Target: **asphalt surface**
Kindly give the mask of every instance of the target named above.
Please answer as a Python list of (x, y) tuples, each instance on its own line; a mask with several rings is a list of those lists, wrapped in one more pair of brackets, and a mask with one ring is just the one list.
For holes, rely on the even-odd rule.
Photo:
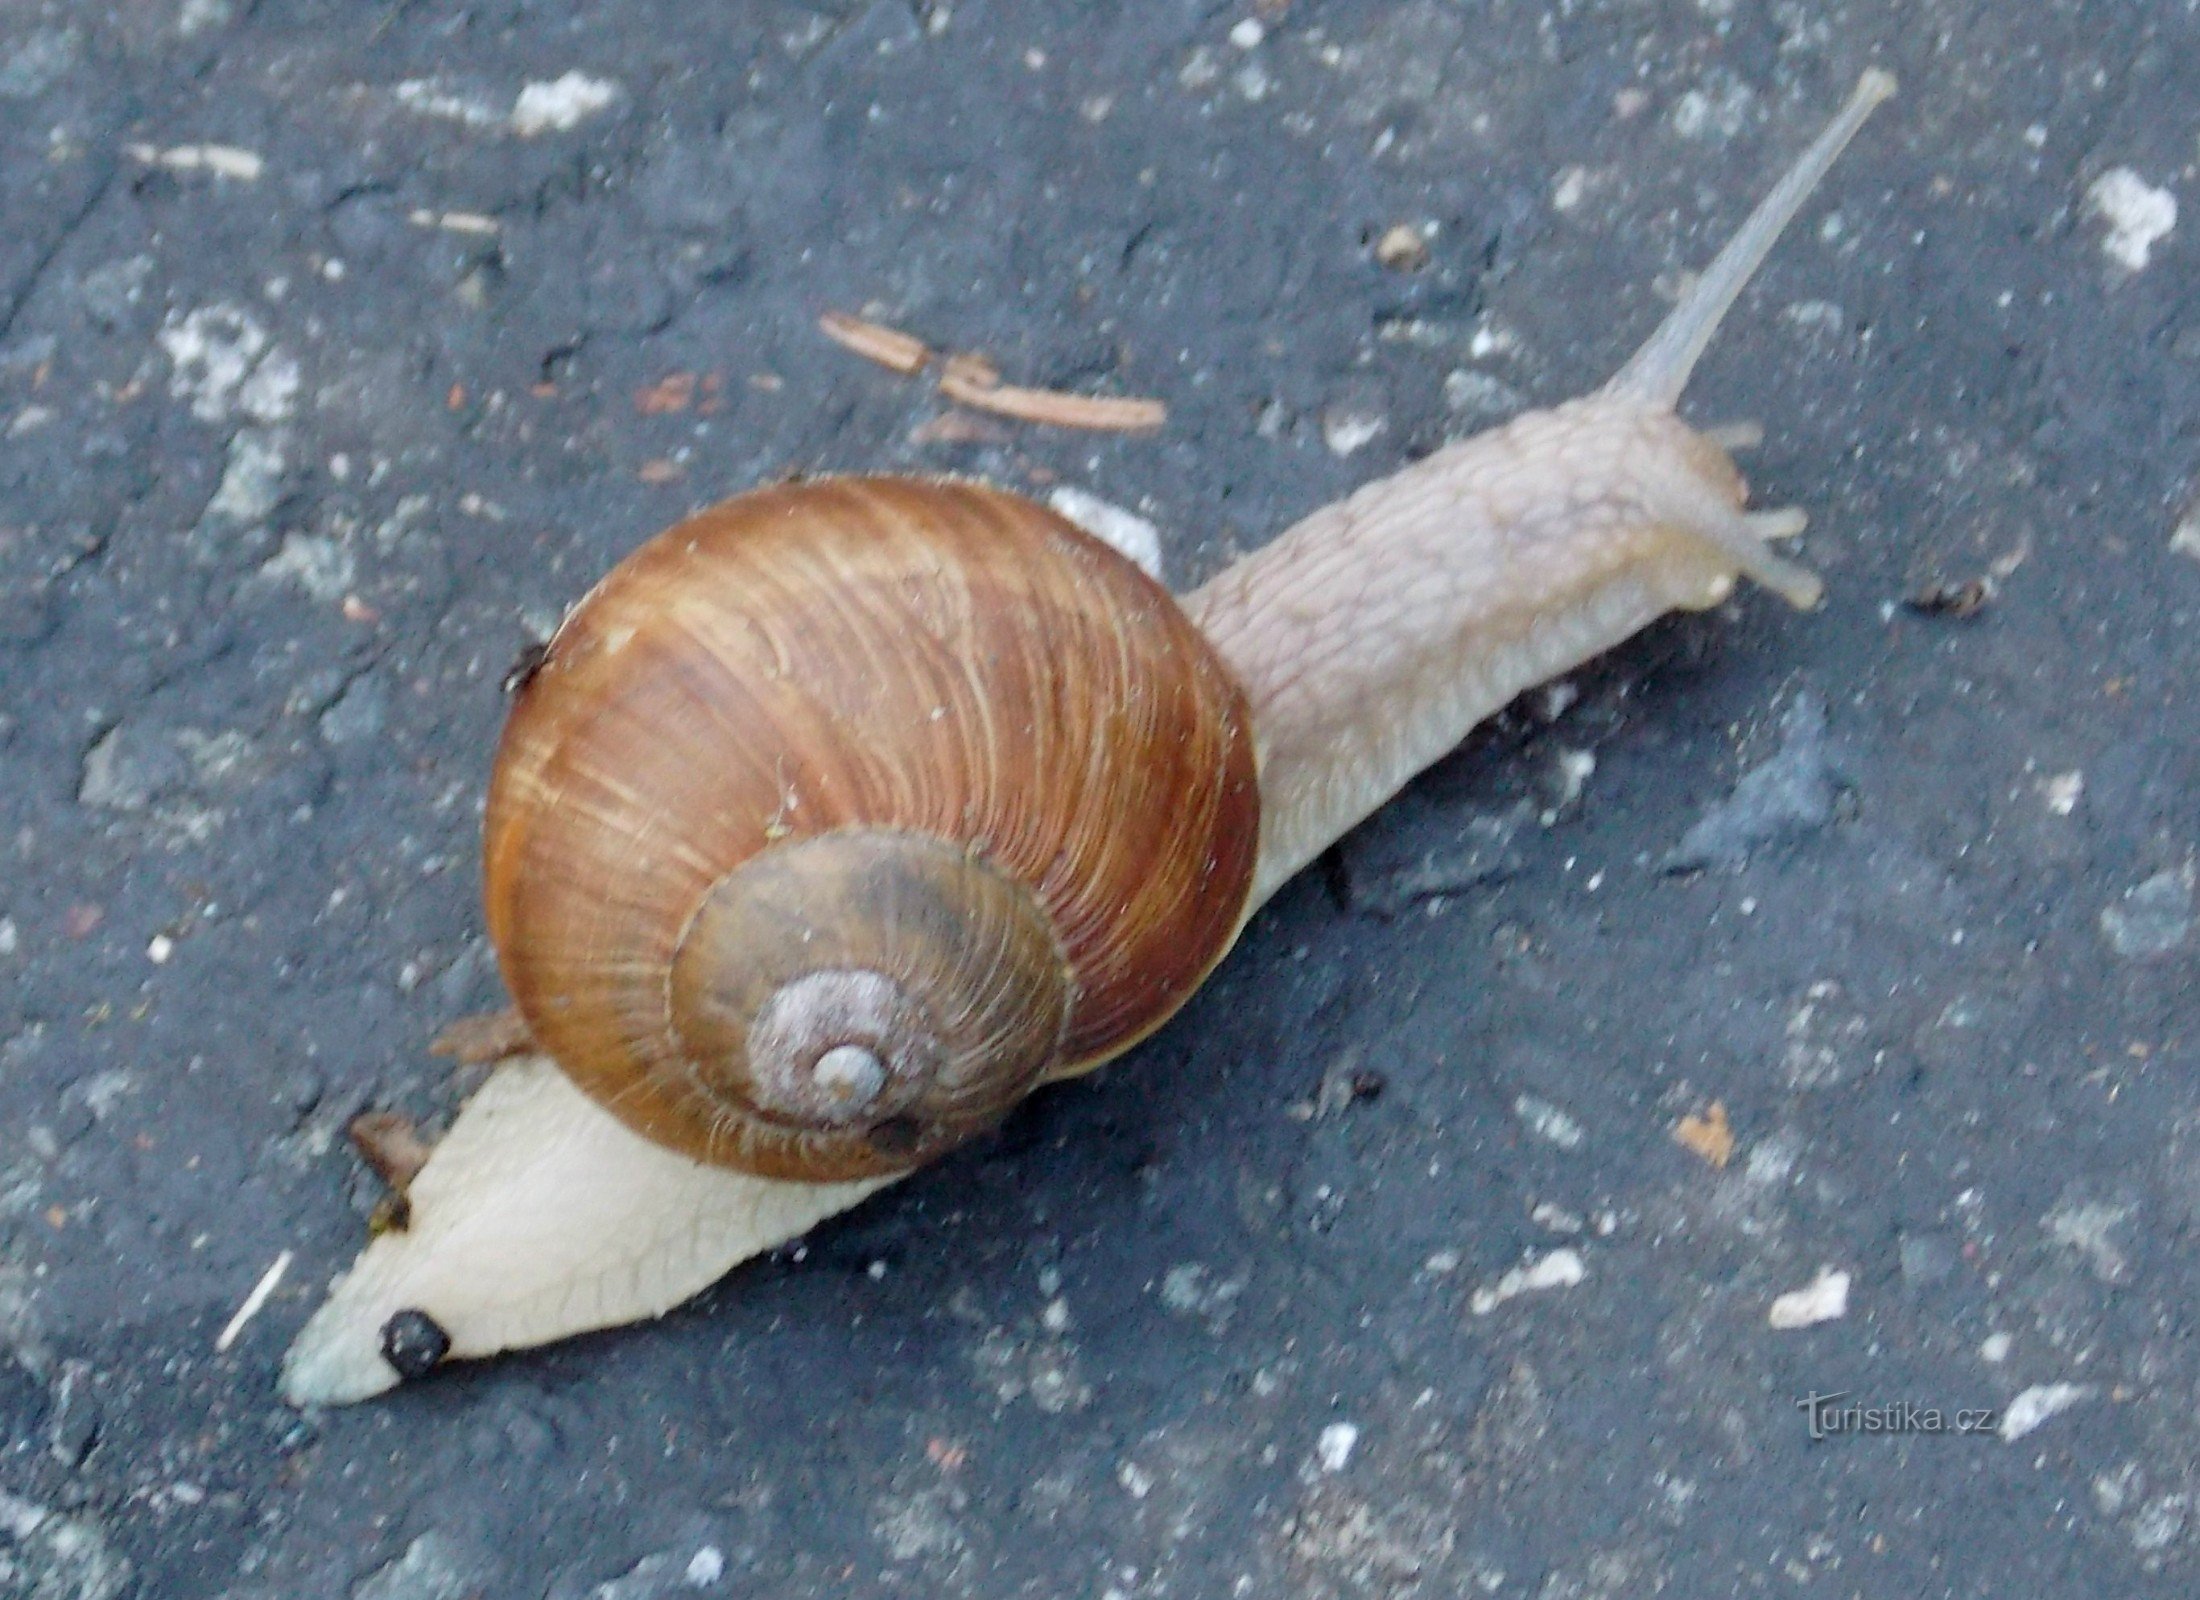
[[(0, 20), (0, 889), (0, 1594), (47, 1596), (500, 1596), (2189, 1595), (2200, 1580), (2200, 1091), (2193, 1003), (2200, 578), (2200, 17), (2177, 3), (1124, 4), (7, 4)], [(279, 1352), (360, 1241), (376, 1192), (341, 1136), (362, 1107), (446, 1119), (465, 1085), (424, 1046), (452, 1018), (499, 1002), (477, 915), (477, 817), (507, 668), (616, 557), (683, 511), (783, 473), (886, 467), (1082, 489), (1152, 520), (1179, 586), (1417, 452), (1603, 380), (1871, 62), (1904, 81), (1728, 324), (1686, 411), (1766, 425), (1748, 465), (1762, 502), (1806, 506), (1828, 605), (1801, 616), (1760, 595), (1664, 626), (1503, 717), (1269, 907), (1183, 1016), (1133, 1056), (661, 1322), (433, 1378), (365, 1408), (301, 1417), (274, 1398)], [(978, 422), (818, 333), (835, 308), (991, 357), (1010, 381), (1166, 401), (1169, 424), (1147, 439)], [(289, 1273), (223, 1351), (220, 1333), (283, 1251)]]

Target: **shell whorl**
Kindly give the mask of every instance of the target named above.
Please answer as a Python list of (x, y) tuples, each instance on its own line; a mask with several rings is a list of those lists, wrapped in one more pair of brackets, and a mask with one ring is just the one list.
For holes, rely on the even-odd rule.
[(996, 1121), (1036, 1083), (1123, 1050), (1172, 1014), (1233, 940), (1251, 888), (1259, 808), (1249, 716), (1239, 686), (1166, 592), (1122, 558), (1030, 501), (970, 484), (831, 478), (759, 491), (704, 512), (642, 546), (576, 608), (515, 704), (491, 782), (486, 832), (488, 922), (507, 983), (536, 1037), (580, 1086), (640, 1132), (691, 1156), (782, 1177), (822, 1180), (904, 1171)]
[(1074, 990), (1067, 960), (1035, 899), (1021, 886), (943, 839), (891, 829), (855, 827), (763, 851), (734, 869), (708, 894), (680, 943), (670, 970), (669, 1010), (693, 1094), (719, 1117), (729, 1165), (845, 1176), (893, 1170), (928, 1159), (994, 1122), (1037, 1083), (1060, 1049)]

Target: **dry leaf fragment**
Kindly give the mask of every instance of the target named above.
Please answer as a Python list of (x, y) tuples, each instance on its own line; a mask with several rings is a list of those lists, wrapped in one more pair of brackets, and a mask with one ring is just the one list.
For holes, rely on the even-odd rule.
[(492, 1063), (533, 1049), (533, 1041), (525, 1020), (516, 1009), (507, 1008), (496, 1012), (463, 1017), (446, 1026), (429, 1045), (430, 1053), (452, 1057), (464, 1064), (472, 1065)]
[(402, 1195), (429, 1158), (431, 1147), (422, 1139), (412, 1121), (396, 1112), (365, 1112), (354, 1118), (346, 1131), (360, 1156), (392, 1190)]
[(1157, 430), (1166, 423), (1167, 409), (1161, 401), (1139, 398), (1092, 397), (1006, 385), (982, 385), (951, 374), (943, 375), (939, 387), (942, 396), (973, 408), (1036, 424), (1093, 431), (1146, 432)]
[(1681, 1117), (1672, 1130), (1673, 1139), (1715, 1168), (1723, 1169), (1731, 1158), (1735, 1142), (1723, 1101), (1713, 1100), (1702, 1114), (1691, 1113)]
[(857, 355), (905, 375), (917, 373), (933, 356), (928, 346), (914, 336), (888, 326), (836, 311), (827, 311), (819, 317), (820, 330), (835, 342)]
[(636, 391), (635, 406), (640, 415), (649, 416), (673, 414), (686, 411), (694, 402), (698, 381), (697, 375), (691, 372), (675, 372)]

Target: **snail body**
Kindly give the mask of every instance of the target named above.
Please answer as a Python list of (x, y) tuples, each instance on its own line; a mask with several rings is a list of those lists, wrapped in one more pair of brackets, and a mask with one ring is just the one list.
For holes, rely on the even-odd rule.
[(1600, 391), (1451, 446), (1319, 512), (1180, 600), (1044, 508), (975, 484), (844, 478), (765, 489), (702, 513), (645, 544), (577, 607), (516, 699), (491, 783), (485, 835), (488, 922), (507, 984), (541, 1052), (503, 1065), (470, 1101), (409, 1189), (409, 1225), (373, 1241), (285, 1358), (283, 1392), (299, 1404), (363, 1399), (411, 1373), (389, 1330), (429, 1328), (437, 1354), (475, 1356), (657, 1314), (997, 1121), (1032, 1089), (1125, 1050), (1172, 1015), (1273, 891), (1521, 690), (1592, 657), (1668, 611), (1717, 605), (1743, 574), (1808, 607), (1818, 581), (1765, 546), (1802, 528), (1800, 511), (1753, 512), (1727, 451), (1673, 415), (1696, 358), (1784, 226), (1893, 82), (1873, 71), (1641, 351)]

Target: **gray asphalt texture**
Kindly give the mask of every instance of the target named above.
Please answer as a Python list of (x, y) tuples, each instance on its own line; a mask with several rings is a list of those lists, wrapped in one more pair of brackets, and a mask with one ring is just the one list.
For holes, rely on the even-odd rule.
[[(0, 1594), (47, 1596), (1078, 1596), (2189, 1595), (2200, 1582), (2200, 1043), (2194, 1036), (2200, 570), (2200, 18), (2180, 4), (1380, 3), (376, 4), (7, 4), (0, 20), (0, 968)], [(500, 1003), (477, 912), (477, 819), (507, 668), (614, 559), (682, 512), (783, 473), (887, 468), (1082, 488), (1154, 520), (1179, 587), (1438, 442), (1600, 383), (1872, 61), (1904, 81), (1728, 323), (1685, 410), (1766, 425), (1747, 463), (1760, 503), (1803, 505), (1829, 603), (1803, 616), (1758, 593), (1655, 630), (1499, 719), (1257, 917), (1230, 961), (1165, 1033), (1089, 1081), (1038, 1096), (998, 1133), (656, 1324), (437, 1376), (365, 1408), (301, 1417), (274, 1398), (278, 1354), (359, 1242), (376, 1193), (341, 1134), (363, 1107), (446, 1120), (466, 1084), (424, 1046), (452, 1018)], [(1157, 437), (953, 423), (935, 394), (828, 344), (826, 310), (868, 312), (1029, 383), (1166, 400)], [(1799, 1399), (1841, 1391), (1852, 1405), (1991, 1411), (1992, 1431), (1811, 1435)], [(1848, 1277), (1838, 1316), (1781, 1329), (1782, 1296)], [(291, 1271), (225, 1352), (216, 1336), (283, 1250)], [(1417, 271), (1375, 259), (1398, 224), (1426, 228)]]

